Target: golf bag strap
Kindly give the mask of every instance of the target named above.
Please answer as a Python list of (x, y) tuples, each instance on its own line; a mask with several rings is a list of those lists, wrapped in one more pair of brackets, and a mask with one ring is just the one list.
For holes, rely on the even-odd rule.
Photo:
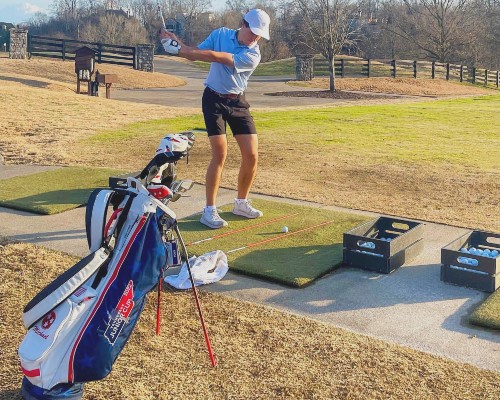
[(113, 190), (105, 189), (96, 189), (91, 194), (87, 203), (85, 220), (86, 224), (86, 232), (88, 244), (90, 252), (94, 252), (101, 247), (104, 241), (104, 227), (106, 223), (106, 219), (108, 207), (111, 203), (115, 193)]
[(130, 193), (126, 203), (124, 207), (123, 206), (123, 210), (118, 218), (117, 224), (115, 229), (114, 234), (116, 238), (118, 237), (125, 222), (133, 201), (136, 196), (136, 194), (134, 193)]

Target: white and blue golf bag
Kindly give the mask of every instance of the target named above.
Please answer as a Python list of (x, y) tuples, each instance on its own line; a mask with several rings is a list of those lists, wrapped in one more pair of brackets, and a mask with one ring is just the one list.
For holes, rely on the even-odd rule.
[[(113, 364), (129, 338), (145, 305), (146, 295), (156, 287), (163, 277), (165, 270), (178, 255), (172, 255), (172, 240), (167, 240), (166, 232), (176, 225), (176, 214), (160, 199), (174, 194), (170, 188), (157, 183), (148, 190), (140, 179), (128, 177), (115, 187), (108, 189), (97, 189), (92, 192), (87, 206), (86, 219), (86, 228), (90, 254), (57, 278), (32, 299), (24, 309), (23, 322), (28, 331), (18, 350), (24, 376), (22, 392), (25, 399), (80, 399), (83, 391), (83, 383), (102, 379), (111, 372)], [(154, 159), (163, 158), (150, 164), (141, 174), (141, 178), (156, 176), (166, 162), (174, 162), (188, 154), (186, 148), (176, 154), (159, 153)], [(108, 219), (108, 209), (112, 213)]]

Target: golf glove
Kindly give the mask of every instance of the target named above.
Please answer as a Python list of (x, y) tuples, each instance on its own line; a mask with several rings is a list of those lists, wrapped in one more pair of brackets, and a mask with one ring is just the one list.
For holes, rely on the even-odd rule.
[(161, 42), (166, 52), (171, 55), (178, 55), (181, 49), (181, 45), (175, 40), (171, 39), (163, 39)]

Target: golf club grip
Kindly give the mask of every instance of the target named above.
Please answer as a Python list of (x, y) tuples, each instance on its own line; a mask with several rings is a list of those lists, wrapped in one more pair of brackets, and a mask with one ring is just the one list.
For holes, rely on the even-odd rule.
[(177, 224), (175, 224), (174, 228), (177, 235), (181, 244), (184, 254), (186, 258), (186, 265), (187, 267), (195, 301), (200, 319), (210, 360), (213, 367), (217, 365), (212, 349), (211, 344), (205, 324), (200, 303), (191, 270), (189, 261), (189, 257), (186, 246), (184, 242), (181, 234)]

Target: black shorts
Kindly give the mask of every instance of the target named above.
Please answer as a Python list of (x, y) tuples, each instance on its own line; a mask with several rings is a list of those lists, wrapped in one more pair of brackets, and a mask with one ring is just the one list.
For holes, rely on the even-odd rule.
[(207, 87), (203, 93), (202, 102), (202, 107), (208, 136), (221, 135), (226, 134), (226, 123), (228, 123), (234, 135), (243, 134), (257, 134), (254, 122), (249, 110), (250, 106), (247, 102), (243, 93), (234, 99), (223, 97)]

